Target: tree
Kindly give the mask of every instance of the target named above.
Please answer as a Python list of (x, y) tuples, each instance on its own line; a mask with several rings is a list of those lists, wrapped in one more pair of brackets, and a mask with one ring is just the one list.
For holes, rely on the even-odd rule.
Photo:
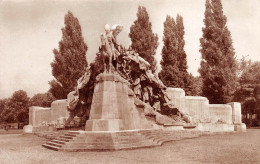
[(37, 106), (46, 107), (50, 107), (52, 102), (55, 100), (54, 96), (49, 92), (45, 93), (42, 93), (44, 94), (40, 93), (36, 94), (30, 99), (30, 106)]
[(237, 66), (236, 62), (234, 49), (232, 43), (231, 34), (226, 25), (227, 21), (226, 17), (223, 13), (221, 1), (219, 0), (206, 0), (206, 5), (205, 16), (204, 21), (205, 27), (202, 28), (203, 33), (203, 37), (200, 39), (201, 47), (200, 51), (202, 55), (201, 66), (199, 70), (203, 81), (202, 95), (208, 98), (210, 103), (226, 103), (231, 101), (235, 90), (236, 82), (236, 76)]
[(9, 113), (7, 113), (7, 118), (9, 117), (13, 117), (14, 121), (21, 122), (28, 122), (29, 118), (29, 97), (28, 97), (26, 92), (22, 90), (18, 90), (17, 92), (16, 90), (10, 99), (9, 106)]
[(86, 57), (86, 53), (88, 48), (83, 38), (82, 34), (81, 27), (77, 18), (73, 16), (73, 14), (69, 11), (65, 16), (65, 26), (62, 30), (62, 39), (59, 43), (59, 50), (55, 49), (53, 51), (55, 59), (51, 64), (52, 70), (52, 75), (56, 78), (50, 82), (49, 81), (50, 87), (50, 91), (54, 96), (54, 97), (59, 99), (66, 98), (67, 94), (75, 88), (77, 79), (81, 77), (85, 70), (88, 65)]
[(202, 94), (202, 87), (203, 83), (202, 85), (202, 80), (201, 76), (197, 76), (197, 77), (192, 76), (192, 79), (190, 80), (192, 83), (193, 87), (191, 88), (193, 88), (193, 92), (192, 95), (197, 96), (201, 96)]
[(161, 63), (162, 69), (159, 75), (160, 78), (166, 86), (170, 87), (174, 87), (183, 88), (185, 91), (187, 95), (192, 95), (194, 92), (192, 81), (193, 76), (187, 72), (187, 65), (186, 54), (184, 50), (185, 41), (184, 40), (184, 33), (183, 18), (179, 15), (177, 15), (176, 20), (176, 24), (173, 18), (167, 15), (166, 19), (164, 23), (164, 35), (163, 39), (164, 45), (162, 51), (162, 58)]
[[(259, 83), (260, 75), (260, 62), (252, 62), (251, 60), (247, 60), (244, 56), (239, 63), (239, 78), (238, 83), (239, 81), (239, 87), (237, 87), (233, 101), (236, 101), (241, 102), (242, 109), (242, 113), (247, 117), (244, 118), (246, 118), (245, 122), (251, 126), (252, 122), (252, 117), (250, 117), (254, 114), (258, 114), (258, 119), (260, 119), (260, 112), (259, 105), (260, 107), (259, 96), (259, 89), (260, 81)], [(249, 118), (246, 116), (250, 116)]]
[(5, 99), (1, 99), (0, 102), (0, 122), (14, 122), (14, 120), (15, 120), (13, 116), (9, 115), (10, 111), (11, 113), (10, 102), (10, 98), (3, 98)]
[(154, 57), (158, 46), (158, 36), (152, 32), (152, 25), (150, 21), (149, 20), (149, 16), (147, 12), (145, 7), (139, 6), (138, 9), (137, 16), (137, 20), (135, 20), (133, 25), (130, 27), (130, 31), (129, 36), (130, 37), (132, 42), (131, 46), (134, 51), (136, 52), (143, 58), (151, 64), (151, 68), (152, 72), (155, 72), (156, 68), (156, 61)]

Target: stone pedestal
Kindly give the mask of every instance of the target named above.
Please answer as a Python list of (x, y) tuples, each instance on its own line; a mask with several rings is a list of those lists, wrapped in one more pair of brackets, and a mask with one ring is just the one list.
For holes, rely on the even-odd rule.
[(33, 133), (33, 126), (31, 125), (25, 125), (23, 128), (23, 133)]
[(242, 132), (246, 132), (246, 125), (243, 123), (235, 125), (234, 126), (234, 131)]
[(85, 128), (86, 131), (119, 131), (124, 130), (143, 129), (152, 128), (152, 127), (145, 118), (144, 114), (135, 107), (134, 102), (133, 92), (129, 87), (129, 83), (124, 79), (116, 73), (110, 74), (103, 73), (97, 76), (97, 82), (96, 82), (93, 96), (89, 119), (86, 123)]
[(185, 91), (183, 89), (179, 88), (174, 88), (168, 87), (166, 90), (166, 91), (168, 95), (171, 99), (172, 103), (180, 110), (183, 112), (187, 113), (185, 106)]
[(232, 118), (233, 124), (240, 124), (242, 123), (241, 112), (241, 104), (237, 102), (232, 102), (227, 104), (230, 105), (232, 108)]

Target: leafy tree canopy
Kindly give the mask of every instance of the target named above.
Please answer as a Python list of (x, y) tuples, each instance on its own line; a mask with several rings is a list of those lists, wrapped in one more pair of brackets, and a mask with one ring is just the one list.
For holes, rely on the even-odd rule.
[(55, 59), (51, 64), (52, 70), (52, 75), (56, 78), (50, 82), (49, 81), (50, 87), (50, 91), (56, 99), (66, 98), (67, 94), (72, 91), (75, 85), (78, 78), (84, 73), (85, 69), (88, 65), (86, 58), (86, 53), (88, 48), (83, 38), (82, 34), (81, 27), (77, 18), (73, 16), (73, 14), (69, 11), (65, 16), (64, 22), (66, 26), (62, 30), (62, 39), (59, 43), (59, 50), (55, 49), (53, 51)]
[(150, 21), (149, 20), (149, 16), (145, 7), (139, 5), (137, 15), (137, 20), (134, 21), (134, 24), (130, 27), (130, 31), (129, 36), (132, 42), (131, 46), (133, 50), (134, 50), (143, 58), (151, 64), (151, 69), (154, 73), (156, 69), (156, 61), (154, 57), (158, 46), (158, 36), (152, 32), (152, 25)]

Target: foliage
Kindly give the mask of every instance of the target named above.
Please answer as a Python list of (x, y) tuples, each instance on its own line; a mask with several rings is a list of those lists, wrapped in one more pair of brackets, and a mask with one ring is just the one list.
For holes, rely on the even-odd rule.
[(28, 97), (26, 92), (22, 90), (20, 90), (15, 92), (14, 93), (10, 99), (11, 103), (11, 108), (13, 109), (12, 114), (13, 115), (14, 115), (16, 121), (21, 122), (28, 122), (29, 114), (29, 97)]
[(255, 114), (259, 114), (258, 117), (260, 116), (260, 108), (259, 110), (260, 104), (260, 95), (259, 90), (260, 80), (259, 82), (260, 76), (260, 62), (252, 62), (251, 60), (247, 60), (244, 56), (239, 63), (239, 86), (236, 91), (235, 93), (234, 100), (235, 101), (241, 102), (242, 108), (242, 113), (245, 114), (251, 114), (249, 115)]
[(191, 74), (189, 74), (188, 86), (191, 86), (187, 89), (189, 90), (185, 92), (187, 92), (187, 95), (197, 96), (201, 96), (202, 94), (202, 78), (199, 76), (195, 77)]
[(202, 95), (208, 98), (211, 103), (226, 103), (231, 101), (236, 87), (236, 78), (237, 64), (235, 58), (235, 54), (234, 49), (232, 45), (232, 41), (230, 32), (226, 24), (227, 20), (226, 16), (223, 14), (222, 5), (220, 0), (206, 0), (206, 6), (204, 22), (205, 26), (202, 30), (203, 32), (203, 36), (200, 40), (201, 44), (201, 48), (200, 51), (202, 55), (201, 67), (200, 67), (199, 71), (203, 80)]
[(62, 39), (59, 43), (59, 50), (55, 49), (53, 51), (55, 59), (51, 64), (52, 70), (52, 75), (56, 78), (50, 82), (50, 91), (55, 98), (66, 98), (67, 94), (74, 89), (77, 79), (84, 73), (86, 68), (88, 64), (86, 58), (86, 53), (88, 48), (82, 36), (81, 27), (77, 18), (73, 16), (73, 14), (69, 11), (65, 17), (65, 26), (62, 30)]
[(158, 36), (152, 32), (152, 25), (150, 21), (149, 20), (149, 16), (147, 12), (145, 7), (139, 6), (138, 9), (137, 16), (137, 20), (135, 20), (133, 25), (130, 27), (130, 31), (129, 36), (130, 37), (132, 42), (131, 46), (134, 51), (136, 52), (143, 58), (151, 64), (151, 68), (152, 72), (155, 72), (156, 68), (156, 61), (154, 57), (158, 46)]
[(201, 76), (198, 76), (193, 78), (193, 84), (195, 85), (194, 89), (195, 88), (194, 90), (195, 94), (193, 95), (200, 96), (202, 95), (202, 86), (203, 84)]
[(45, 93), (39, 93), (34, 95), (30, 100), (30, 106), (37, 106), (46, 107), (50, 107), (52, 102), (55, 100), (55, 97), (49, 92)]
[(11, 112), (10, 103), (10, 98), (4, 98), (6, 99), (1, 99), (0, 102), (0, 122), (6, 122), (4, 121), (10, 122), (14, 122), (14, 117), (11, 115), (8, 114)]
[(28, 97), (26, 92), (22, 90), (20, 90), (13, 93), (12, 97), (0, 100), (0, 109), (1, 107), (0, 116), (0, 121), (3, 122), (10, 122), (8, 123), (15, 122), (28, 122), (29, 114), (29, 97)]
[(159, 72), (159, 76), (162, 81), (166, 86), (171, 87), (183, 88), (185, 91), (187, 95), (192, 95), (195, 93), (193, 84), (192, 79), (193, 81), (193, 76), (187, 72), (187, 65), (186, 54), (184, 50), (185, 41), (184, 40), (184, 33), (183, 18), (179, 15), (177, 15), (176, 20), (176, 24), (173, 18), (167, 15), (166, 19), (164, 23), (164, 35), (163, 39), (164, 45), (162, 51), (162, 58), (161, 63), (162, 69), (160, 73)]

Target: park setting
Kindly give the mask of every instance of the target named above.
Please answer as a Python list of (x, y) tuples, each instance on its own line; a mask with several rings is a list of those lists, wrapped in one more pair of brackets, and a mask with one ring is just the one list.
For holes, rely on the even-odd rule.
[(260, 42), (259, 1), (255, 0), (230, 2), (226, 0), (168, 1), (75, 1), (12, 1), (4, 1), (0, 3), (1, 12), (0, 17), (0, 31), (2, 35), (0, 47), (1, 74), (0, 87), (0, 163), (258, 163), (260, 159), (258, 148), (260, 144), (260, 53), (257, 47)]

